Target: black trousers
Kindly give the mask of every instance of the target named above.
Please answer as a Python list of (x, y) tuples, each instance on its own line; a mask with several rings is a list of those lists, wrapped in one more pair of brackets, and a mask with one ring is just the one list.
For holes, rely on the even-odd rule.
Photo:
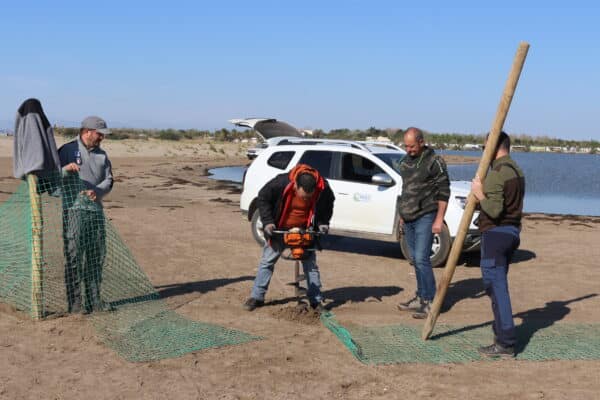
[[(65, 270), (65, 278), (68, 312), (79, 312), (83, 306), (86, 311), (90, 312), (102, 308), (102, 303), (100, 293), (102, 278), (102, 269), (106, 254), (106, 237), (104, 216), (101, 210), (92, 210), (72, 208), (63, 211)], [(82, 305), (82, 285), (84, 290), (85, 300)]]

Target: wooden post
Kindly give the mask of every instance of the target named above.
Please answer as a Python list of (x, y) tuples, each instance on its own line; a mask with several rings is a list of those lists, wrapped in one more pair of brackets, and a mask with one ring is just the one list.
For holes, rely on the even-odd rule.
[(32, 231), (31, 252), (31, 314), (33, 319), (39, 319), (43, 318), (43, 264), (43, 220), (41, 199), (37, 189), (38, 183), (38, 177), (33, 174), (27, 174), (27, 180), (28, 184), (31, 214), (31, 227)]
[[(511, 70), (502, 95), (493, 124), (486, 142), (486, 147), (482, 157), (476, 174), (483, 181), (486, 175), (491, 161), (494, 154), (499, 135), (502, 130), (527, 54), (529, 47), (529, 43), (523, 42), (518, 47)], [(452, 279), (461, 250), (475, 209), (476, 203), (474, 196), (471, 192), (468, 197), (464, 212), (441, 279), (427, 319), (422, 330), (422, 339), (426, 340), (430, 337), (440, 312), (441, 307), (447, 292), (448, 287)]]

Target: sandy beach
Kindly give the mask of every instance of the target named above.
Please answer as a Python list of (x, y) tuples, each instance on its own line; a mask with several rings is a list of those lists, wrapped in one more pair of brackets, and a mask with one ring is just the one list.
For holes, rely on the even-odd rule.
[[(188, 141), (105, 141), (104, 145), (113, 163), (116, 185), (105, 201), (106, 214), (169, 307), (190, 319), (217, 324), (265, 337), (249, 344), (194, 352), (177, 358), (145, 363), (129, 363), (101, 343), (85, 316), (77, 315), (37, 322), (0, 304), (0, 399), (130, 399), (134, 398), (155, 399), (395, 399), (399, 398), (470, 399), (596, 399), (600, 390), (600, 360), (534, 362), (517, 360), (437, 365), (400, 364), (385, 366), (365, 366), (355, 359), (332, 333), (314, 318), (303, 318), (294, 312), (293, 289), (285, 284), (292, 279), (292, 263), (279, 261), (267, 297), (267, 305), (249, 314), (240, 307), (249, 294), (261, 251), (252, 237), (249, 224), (239, 211), (239, 190), (207, 178), (208, 167), (248, 164), (243, 145)], [(525, 217), (520, 246), (509, 276), (514, 313), (520, 313), (556, 302), (594, 295), (567, 305), (568, 311), (559, 315), (550, 306), (546, 315), (557, 323), (600, 323), (600, 246), (600, 217), (571, 217), (537, 214)], [(401, 255), (398, 244), (331, 236), (326, 249), (318, 256), (326, 302), (341, 322), (366, 325), (414, 323), (409, 314), (397, 312), (396, 303), (412, 296), (415, 284), (413, 269)], [(462, 257), (448, 297), (449, 305), (437, 322), (465, 326), (489, 321), (492, 317), (488, 298), (483, 295), (477, 256)], [(20, 183), (12, 177), (12, 139), (0, 137), (0, 201), (5, 201)]]

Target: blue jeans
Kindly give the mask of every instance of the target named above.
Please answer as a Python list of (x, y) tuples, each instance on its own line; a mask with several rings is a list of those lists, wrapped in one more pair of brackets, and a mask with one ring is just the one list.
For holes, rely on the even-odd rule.
[(414, 265), (417, 282), (417, 288), (416, 295), (425, 300), (430, 301), (434, 298), (436, 291), (436, 283), (430, 258), (433, 241), (432, 225), (437, 212), (435, 211), (422, 216), (414, 221), (404, 222), (403, 230), (412, 260)]
[[(257, 275), (255, 279), (251, 294), (252, 298), (263, 301), (273, 273), (275, 264), (280, 257), (282, 252), (277, 246), (272, 246), (267, 243), (263, 249), (262, 257), (258, 267)], [(314, 251), (310, 251), (307, 259), (301, 261), (304, 273), (307, 280), (307, 296), (311, 305), (322, 301), (320, 275), (318, 267), (316, 263), (316, 255)], [(290, 263), (290, 273), (292, 267)]]
[(494, 318), (493, 329), (495, 336), (495, 342), (506, 347), (511, 347), (515, 345), (517, 340), (512, 314), (512, 310), (507, 278), (511, 258), (514, 252), (518, 247), (520, 242), (519, 233), (519, 228), (515, 226), (499, 226), (488, 230), (482, 233), (481, 242), (481, 269), (485, 291), (491, 300)]

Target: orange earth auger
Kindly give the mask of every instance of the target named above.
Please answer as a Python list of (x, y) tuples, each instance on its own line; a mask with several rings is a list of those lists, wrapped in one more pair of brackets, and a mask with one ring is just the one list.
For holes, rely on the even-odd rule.
[(277, 234), (282, 236), (282, 240), (284, 247), (284, 251), (281, 256), (284, 259), (294, 261), (294, 279), (291, 283), (295, 290), (295, 296), (298, 298), (306, 293), (306, 289), (299, 284), (307, 279), (305, 276), (300, 274), (300, 262), (308, 257), (310, 253), (321, 249), (319, 238), (323, 233), (309, 229), (293, 228), (289, 230), (274, 230), (272, 234)]

